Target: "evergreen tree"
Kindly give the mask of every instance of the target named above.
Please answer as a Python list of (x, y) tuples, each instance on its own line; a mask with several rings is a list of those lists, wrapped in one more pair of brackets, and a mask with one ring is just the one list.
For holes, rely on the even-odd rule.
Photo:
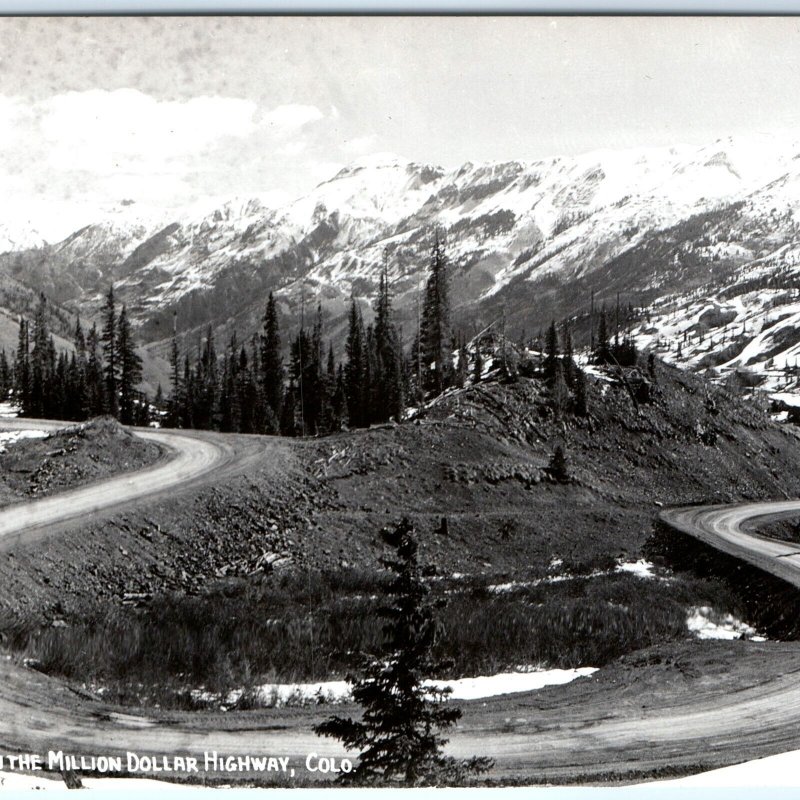
[(337, 368), (335, 390), (333, 398), (333, 411), (334, 417), (337, 422), (337, 429), (340, 429), (343, 425), (347, 425), (349, 421), (349, 414), (347, 400), (346, 380), (344, 366), (340, 363)]
[(262, 382), (265, 401), (269, 406), (275, 419), (279, 419), (281, 415), (281, 405), (283, 393), (284, 370), (281, 354), (281, 341), (276, 304), (272, 292), (270, 292), (263, 323), (261, 368), (262, 372)]
[(30, 374), (29, 345), (28, 322), (21, 316), (19, 322), (19, 329), (14, 371), (15, 399), (23, 415), (29, 414), (30, 406)]
[(86, 416), (96, 416), (102, 414), (106, 408), (105, 389), (102, 362), (100, 355), (100, 338), (95, 324), (93, 324), (86, 339)]
[(475, 347), (475, 357), (473, 367), (473, 385), (481, 382), (484, 365), (482, 355), (479, 344), (476, 340)]
[(30, 387), (29, 402), (26, 414), (36, 417), (46, 416), (45, 409), (45, 388), (48, 384), (54, 370), (51, 370), (50, 336), (46, 319), (46, 300), (44, 294), (40, 294), (38, 307), (35, 314), (30, 361)]
[(117, 321), (116, 340), (116, 362), (119, 367), (119, 417), (122, 424), (131, 425), (137, 422), (136, 413), (137, 387), (142, 377), (142, 360), (136, 352), (130, 324), (124, 304)]
[(458, 360), (458, 364), (456, 372), (455, 381), (456, 385), (460, 388), (464, 387), (468, 376), (469, 368), (469, 356), (467, 346), (466, 336), (461, 332), (459, 335)]
[(552, 321), (547, 331), (545, 342), (544, 373), (545, 378), (551, 386), (556, 376), (556, 366), (559, 362), (559, 344), (557, 331), (555, 321)]
[(447, 349), (451, 334), (449, 296), (446, 253), (437, 233), (431, 255), (430, 270), (426, 288), (422, 315), (421, 336), (420, 344), (423, 366), (423, 388), (435, 395), (440, 394), (449, 384), (452, 372), (451, 356)]
[(555, 360), (554, 375), (550, 382), (551, 405), (557, 417), (563, 416), (567, 409), (569, 404), (569, 392), (564, 375), (562, 363), (560, 360)]
[(354, 297), (351, 302), (348, 333), (345, 348), (346, 353), (345, 376), (345, 386), (346, 400), (349, 413), (349, 427), (363, 427), (367, 425), (367, 412), (364, 401), (366, 390), (365, 336), (361, 312)]
[(564, 353), (562, 361), (564, 370), (564, 378), (567, 385), (570, 389), (574, 389), (577, 369), (574, 357), (572, 339), (570, 327), (567, 321), (565, 321), (563, 338), (564, 344)]
[(393, 418), (400, 422), (405, 407), (404, 368), (402, 350), (398, 333), (393, 321), (392, 302), (387, 268), (385, 264), (380, 278), (378, 293), (375, 303), (375, 314), (374, 335), (375, 349), (374, 400), (373, 417), (374, 421), (383, 422)]
[(347, 677), (353, 685), (352, 698), (365, 709), (361, 721), (335, 716), (313, 728), (317, 734), (341, 740), (346, 748), (360, 750), (358, 763), (353, 771), (342, 775), (342, 780), (359, 783), (400, 781), (408, 785), (436, 782), (464, 771), (485, 771), (492, 765), (489, 759), (481, 759), (459, 762), (445, 756), (442, 750), (447, 741), (441, 734), (460, 718), (461, 712), (445, 702), (452, 689), (433, 688), (423, 682), (439, 676), (447, 664), (437, 663), (432, 654), (436, 639), (434, 608), (418, 557), (418, 544), (411, 523), (405, 519), (392, 531), (384, 531), (382, 535), (395, 552), (395, 557), (383, 559), (382, 563), (394, 575), (387, 591), (392, 604), (379, 611), (385, 620), (386, 653), (362, 658), (357, 674)]
[(302, 431), (297, 417), (296, 404), (296, 389), (293, 377), (290, 377), (289, 384), (287, 387), (282, 403), (282, 409), (280, 426), (282, 434), (286, 436), (297, 436)]
[(593, 355), (595, 363), (600, 365), (612, 363), (611, 352), (609, 341), (606, 311), (604, 306), (600, 313), (597, 338), (595, 350)]
[(5, 349), (3, 348), (2, 353), (0, 353), (0, 396), (4, 402), (7, 400), (13, 387), (13, 380)]
[(194, 423), (193, 404), (192, 399), (195, 393), (194, 388), (194, 374), (190, 366), (189, 356), (187, 352), (184, 356), (182, 387), (183, 386), (182, 398), (184, 402), (182, 403), (180, 427), (189, 429), (194, 428)]
[(179, 427), (181, 419), (181, 409), (183, 404), (181, 379), (180, 375), (181, 365), (180, 353), (178, 344), (177, 335), (174, 333), (171, 341), (169, 361), (170, 365), (171, 387), (171, 394), (167, 417), (167, 424), (171, 427)]
[(101, 338), (104, 360), (103, 374), (104, 378), (104, 396), (105, 406), (104, 411), (114, 416), (118, 416), (118, 393), (119, 370), (117, 360), (118, 349), (117, 344), (117, 320), (113, 284), (109, 288), (102, 314), (103, 318), (103, 325)]

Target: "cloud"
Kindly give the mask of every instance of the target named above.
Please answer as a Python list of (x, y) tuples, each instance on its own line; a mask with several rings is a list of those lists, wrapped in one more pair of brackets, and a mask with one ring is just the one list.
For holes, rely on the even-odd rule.
[(98, 173), (112, 173), (130, 162), (154, 163), (201, 152), (213, 143), (225, 137), (245, 137), (255, 129), (256, 104), (248, 100), (219, 97), (198, 97), (183, 101), (158, 100), (137, 90), (122, 89), (114, 91), (94, 90), (61, 94), (38, 103), (34, 109), (40, 119), (40, 132), (49, 150), (49, 163), (53, 168), (67, 170), (85, 170)]
[(348, 140), (342, 144), (342, 150), (347, 153), (355, 155), (363, 155), (375, 148), (376, 138), (374, 135), (366, 135)]
[(181, 99), (163, 99), (132, 89), (105, 90), (70, 91), (34, 101), (21, 97), (0, 95), (0, 187), (7, 202), (0, 198), (0, 211), (9, 212), (9, 205), (41, 210), (37, 226), (49, 238), (63, 233), (61, 208), (78, 209), (101, 209), (132, 197), (140, 207), (178, 207), (202, 197), (248, 193), (255, 196), (282, 188), (298, 195), (301, 186), (332, 174), (325, 122), (333, 122), (333, 109), (326, 114), (314, 105), (286, 104), (265, 108), (248, 99), (210, 95)]
[(302, 139), (292, 141), (288, 142), (280, 147), (275, 151), (277, 155), (284, 156), (295, 156), (304, 152), (307, 147), (307, 142)]
[(346, 166), (345, 163), (329, 161), (318, 161), (316, 162), (311, 162), (308, 166), (309, 173), (318, 181), (324, 181), (332, 178), (342, 169)]
[(286, 136), (300, 129), (310, 123), (324, 119), (325, 115), (314, 105), (288, 104), (279, 106), (263, 116), (262, 124), (278, 136)]

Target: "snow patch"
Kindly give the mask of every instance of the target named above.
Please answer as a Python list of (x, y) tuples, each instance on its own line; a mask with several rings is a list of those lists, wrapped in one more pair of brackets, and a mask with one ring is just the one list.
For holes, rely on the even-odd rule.
[[(487, 698), (506, 694), (539, 690), (548, 686), (565, 684), (582, 677), (588, 677), (598, 670), (593, 667), (583, 667), (571, 669), (546, 669), (522, 666), (511, 672), (457, 679), (425, 681), (425, 685), (437, 689), (449, 688), (453, 691), (448, 697), (454, 700), (469, 700)], [(347, 702), (350, 698), (350, 684), (344, 680), (333, 680), (307, 683), (266, 684), (257, 688), (255, 693), (258, 701), (266, 706), (302, 705), (320, 703), (333, 704)], [(211, 693), (203, 690), (195, 690), (192, 694), (196, 700), (211, 702), (219, 698)], [(234, 690), (225, 699), (227, 705), (235, 705), (244, 693), (240, 690)]]
[(6, 452), (8, 446), (13, 444), (23, 439), (38, 439), (45, 438), (49, 435), (46, 431), (38, 430), (17, 430), (13, 431), (0, 431), (0, 453)]
[(5, 417), (10, 417), (17, 418), (22, 408), (10, 402), (0, 402), (0, 418)]
[(707, 640), (713, 639), (726, 640), (748, 639), (757, 642), (767, 640), (762, 636), (756, 635), (756, 630), (752, 627), (734, 617), (730, 614), (722, 615), (717, 614), (708, 606), (691, 608), (687, 617), (687, 627), (698, 639)]
[(616, 568), (616, 572), (625, 572), (636, 576), (637, 577), (650, 579), (656, 577), (653, 571), (654, 565), (644, 559), (640, 559), (634, 562), (624, 562), (619, 564)]

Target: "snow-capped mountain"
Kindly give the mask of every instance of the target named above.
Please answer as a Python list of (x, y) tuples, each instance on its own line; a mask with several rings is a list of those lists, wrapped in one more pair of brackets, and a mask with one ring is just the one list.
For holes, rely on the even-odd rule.
[[(585, 313), (593, 290), (598, 303), (613, 301), (619, 291), (625, 303), (650, 307), (650, 321), (637, 332), (645, 343), (684, 336), (684, 326), (706, 326), (712, 305), (727, 319), (736, 310), (736, 323), (763, 314), (765, 304), (785, 305), (782, 298), (762, 288), (775, 280), (788, 292), (800, 254), (800, 133), (720, 140), (710, 145), (599, 152), (530, 162), (469, 163), (453, 171), (384, 154), (357, 161), (294, 202), (281, 206), (254, 198), (235, 199), (204, 209), (143, 214), (132, 207), (119, 209), (57, 243), (17, 249), (0, 257), (0, 270), (90, 317), (111, 280), (146, 340), (157, 346), (174, 328), (187, 334), (209, 324), (247, 336), (257, 328), (268, 291), (276, 292), (286, 324), (296, 321), (301, 305), (322, 303), (331, 336), (338, 336), (349, 297), (371, 299), (384, 261), (392, 278), (398, 312), (410, 332), (435, 230), (444, 236), (450, 261), (455, 320), (469, 332), (504, 314), (512, 333), (536, 330), (551, 320)], [(687, 336), (678, 357), (698, 367), (708, 362)], [(767, 360), (778, 343), (764, 336), (754, 347)], [(755, 280), (759, 287), (752, 297), (736, 292)], [(734, 357), (759, 365), (745, 349)], [(721, 336), (714, 336), (713, 348), (722, 347)], [(795, 344), (800, 354), (800, 319)]]

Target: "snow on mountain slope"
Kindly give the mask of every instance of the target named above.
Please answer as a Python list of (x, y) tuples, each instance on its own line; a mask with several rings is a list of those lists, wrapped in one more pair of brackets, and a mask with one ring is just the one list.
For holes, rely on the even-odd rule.
[[(450, 171), (383, 153), (354, 162), (301, 198), (284, 205), (246, 197), (179, 212), (142, 213), (134, 207), (119, 208), (60, 242), (0, 255), (0, 269), (91, 317), (111, 280), (146, 340), (158, 343), (171, 333), (174, 316), (181, 332), (193, 331), (208, 324), (247, 335), (257, 328), (267, 293), (275, 290), (286, 325), (296, 322), (301, 302), (321, 302), (335, 332), (350, 296), (371, 298), (384, 260), (390, 270), (399, 318), (411, 323), (435, 230), (445, 237), (451, 264), (451, 289), (457, 319), (486, 324), (503, 309), (511, 326), (530, 329), (587, 309), (591, 289), (608, 300), (616, 291), (653, 306), (648, 331), (638, 331), (643, 343), (682, 337), (704, 311), (706, 300), (726, 308), (738, 298), (732, 325), (755, 325), (764, 303), (784, 303), (745, 288), (752, 283), (793, 282), (793, 268), (800, 260), (800, 135), (789, 133), (720, 140), (709, 145), (596, 152), (529, 162), (469, 163)], [(787, 309), (787, 318), (744, 353), (733, 353), (720, 363), (708, 348), (711, 336), (695, 343), (688, 332), (679, 357), (694, 366), (763, 368), (795, 324)], [(730, 345), (730, 332), (714, 335), (713, 351)], [(668, 297), (676, 310), (670, 319), (661, 307)]]

